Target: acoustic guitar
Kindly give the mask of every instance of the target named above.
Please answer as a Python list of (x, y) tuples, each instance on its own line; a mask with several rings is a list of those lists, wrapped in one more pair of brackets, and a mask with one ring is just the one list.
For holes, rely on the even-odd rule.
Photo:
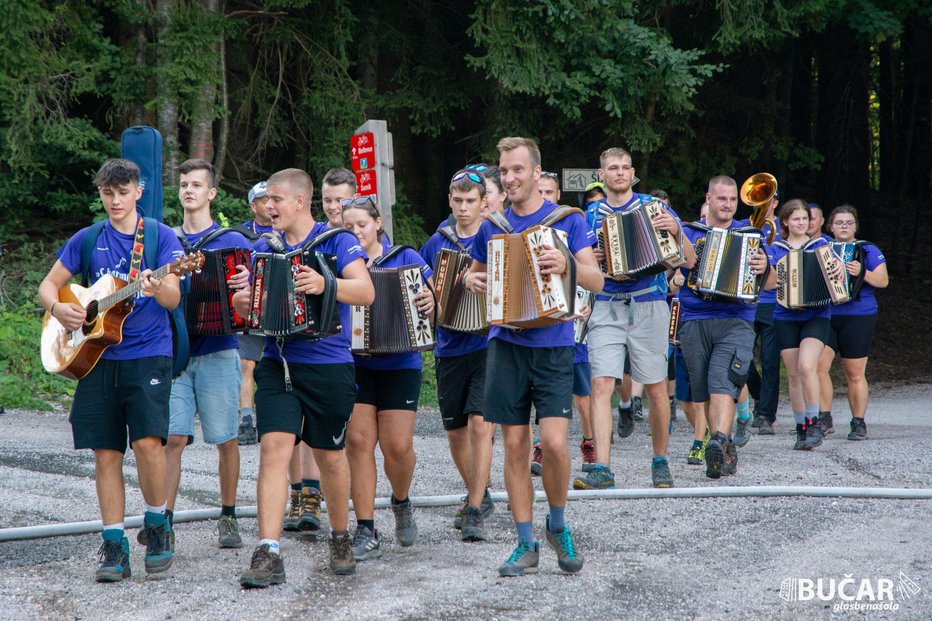
[[(59, 302), (78, 304), (86, 310), (86, 318), (82, 327), (74, 331), (69, 331), (47, 311), (44, 318), (41, 339), (41, 357), (44, 368), (49, 372), (71, 379), (81, 379), (93, 369), (108, 346), (121, 343), (123, 324), (133, 308), (135, 295), (142, 289), (142, 281), (127, 282), (108, 274), (103, 276), (88, 288), (75, 284), (66, 285), (59, 290)], [(204, 262), (204, 254), (196, 252), (178, 258), (153, 272), (152, 277), (158, 280), (168, 274), (183, 275), (201, 268)]]

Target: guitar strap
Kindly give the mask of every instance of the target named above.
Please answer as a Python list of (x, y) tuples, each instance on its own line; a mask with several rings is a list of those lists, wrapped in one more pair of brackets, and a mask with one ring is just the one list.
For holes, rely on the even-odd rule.
[[(145, 235), (144, 218), (140, 217), (138, 221), (137, 229), (134, 242), (129, 274), (129, 278), (130, 282), (138, 280), (145, 245), (144, 240)], [(151, 270), (154, 266), (148, 266)]]

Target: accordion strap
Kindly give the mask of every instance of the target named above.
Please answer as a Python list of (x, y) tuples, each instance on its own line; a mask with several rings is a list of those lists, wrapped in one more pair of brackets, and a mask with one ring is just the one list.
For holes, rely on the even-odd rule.
[(549, 227), (558, 222), (575, 213), (585, 216), (584, 212), (580, 209), (563, 205), (560, 205), (548, 214), (545, 218), (540, 221), (540, 225)]
[(260, 235), (260, 239), (265, 239), (270, 249), (275, 252), (282, 254), (286, 254), (287, 250), (280, 236), (273, 233), (264, 233)]
[(384, 265), (383, 264), (407, 249), (417, 252), (414, 248), (408, 245), (399, 244), (391, 247), (384, 253), (373, 261), (373, 266), (378, 267)]
[(462, 252), (469, 253), (469, 249), (462, 244), (455, 230), (455, 219), (451, 215), (447, 220), (444, 226), (439, 228), (438, 232), (456, 246)]
[(357, 236), (348, 230), (348, 229), (340, 227), (341, 228), (329, 228), (319, 234), (310, 240), (306, 241), (301, 247), (303, 251), (311, 250), (331, 239), (341, 234), (347, 234), (352, 236), (355, 241)]
[(494, 225), (506, 233), (511, 234), (515, 232), (513, 227), (504, 215), (499, 210), (494, 212), (490, 213), (487, 219)]

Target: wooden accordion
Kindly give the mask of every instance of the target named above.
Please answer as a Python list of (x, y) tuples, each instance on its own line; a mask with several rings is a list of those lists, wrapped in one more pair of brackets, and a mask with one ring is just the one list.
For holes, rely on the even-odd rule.
[(485, 333), (488, 329), (488, 324), (485, 295), (468, 292), (463, 284), (463, 273), (470, 267), (472, 260), (467, 253), (442, 248), (436, 255), (435, 263), (435, 289), (437, 297), (437, 325), (451, 331), (478, 333)]
[(846, 272), (850, 298), (855, 300), (858, 296), (866, 274), (865, 255), (863, 248), (864, 241), (856, 241), (854, 242), (832, 242), (831, 245), (833, 251), (841, 260), (845, 264), (856, 261), (861, 265), (861, 269), (857, 275), (852, 275)]
[(705, 232), (705, 236), (697, 241), (694, 245), (697, 257), (696, 264), (689, 272), (687, 279), (686, 286), (702, 299), (752, 304), (756, 303), (766, 274), (756, 275), (751, 271), (750, 260), (762, 247), (763, 232), (750, 226), (736, 229), (726, 229), (715, 227), (708, 227), (699, 223), (689, 223), (685, 226)]
[(434, 348), (434, 341), (429, 318), (415, 307), (414, 298), (425, 286), (419, 266), (410, 265), (394, 268), (370, 267), (369, 271), (375, 291), (375, 300), (371, 306), (352, 306), (351, 352), (361, 355), (383, 355), (425, 351)]
[[(516, 328), (537, 328), (550, 326), (573, 318), (575, 311), (576, 281), (575, 260), (566, 243), (567, 234), (559, 229), (538, 225), (520, 233), (495, 235), (488, 241), (487, 272), (487, 316), (490, 324)], [(566, 257), (567, 269), (564, 274), (542, 274), (537, 261), (544, 244), (559, 249)]]
[(631, 280), (660, 273), (683, 264), (684, 258), (681, 243), (667, 231), (656, 229), (652, 219), (664, 211), (664, 206), (658, 199), (638, 204), (620, 212), (613, 212), (604, 218), (600, 228), (597, 232), (598, 246), (605, 253), (605, 259), (601, 266), (602, 271), (614, 280)]
[[(254, 257), (250, 304), (247, 325), (249, 332), (292, 339), (316, 340), (339, 332), (341, 327), (336, 295), (336, 262), (335, 257), (311, 250), (298, 249), (287, 253), (256, 253)], [(312, 295), (295, 292), (295, 281), (301, 265), (305, 265), (317, 271), (324, 278), (325, 286), (322, 294)]]
[(843, 277), (836, 279), (828, 274), (833, 261), (840, 261), (829, 243), (816, 248), (812, 248), (821, 238), (814, 238), (799, 249), (793, 249), (784, 242), (779, 241), (774, 244), (788, 249), (787, 255), (779, 259), (776, 266), (777, 274), (776, 302), (784, 307), (795, 310), (825, 306), (831, 304), (843, 304), (851, 299), (847, 279)]
[(227, 281), (235, 275), (239, 265), (250, 265), (251, 251), (241, 248), (199, 250), (206, 257), (203, 267), (189, 276), (190, 280), (190, 290), (185, 297), (185, 315), (188, 332), (193, 335), (230, 335), (246, 332), (246, 320), (233, 309), (232, 297), (235, 292), (228, 288)]

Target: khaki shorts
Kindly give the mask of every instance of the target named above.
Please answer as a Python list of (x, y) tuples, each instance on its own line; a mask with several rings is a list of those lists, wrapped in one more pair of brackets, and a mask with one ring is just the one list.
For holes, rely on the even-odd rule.
[(666, 380), (668, 363), (668, 335), (670, 312), (665, 301), (633, 302), (627, 304), (621, 300), (599, 300), (594, 303), (587, 338), (592, 377), (623, 377), (626, 352), (630, 359), (630, 372), (633, 380), (646, 384), (653, 384)]

